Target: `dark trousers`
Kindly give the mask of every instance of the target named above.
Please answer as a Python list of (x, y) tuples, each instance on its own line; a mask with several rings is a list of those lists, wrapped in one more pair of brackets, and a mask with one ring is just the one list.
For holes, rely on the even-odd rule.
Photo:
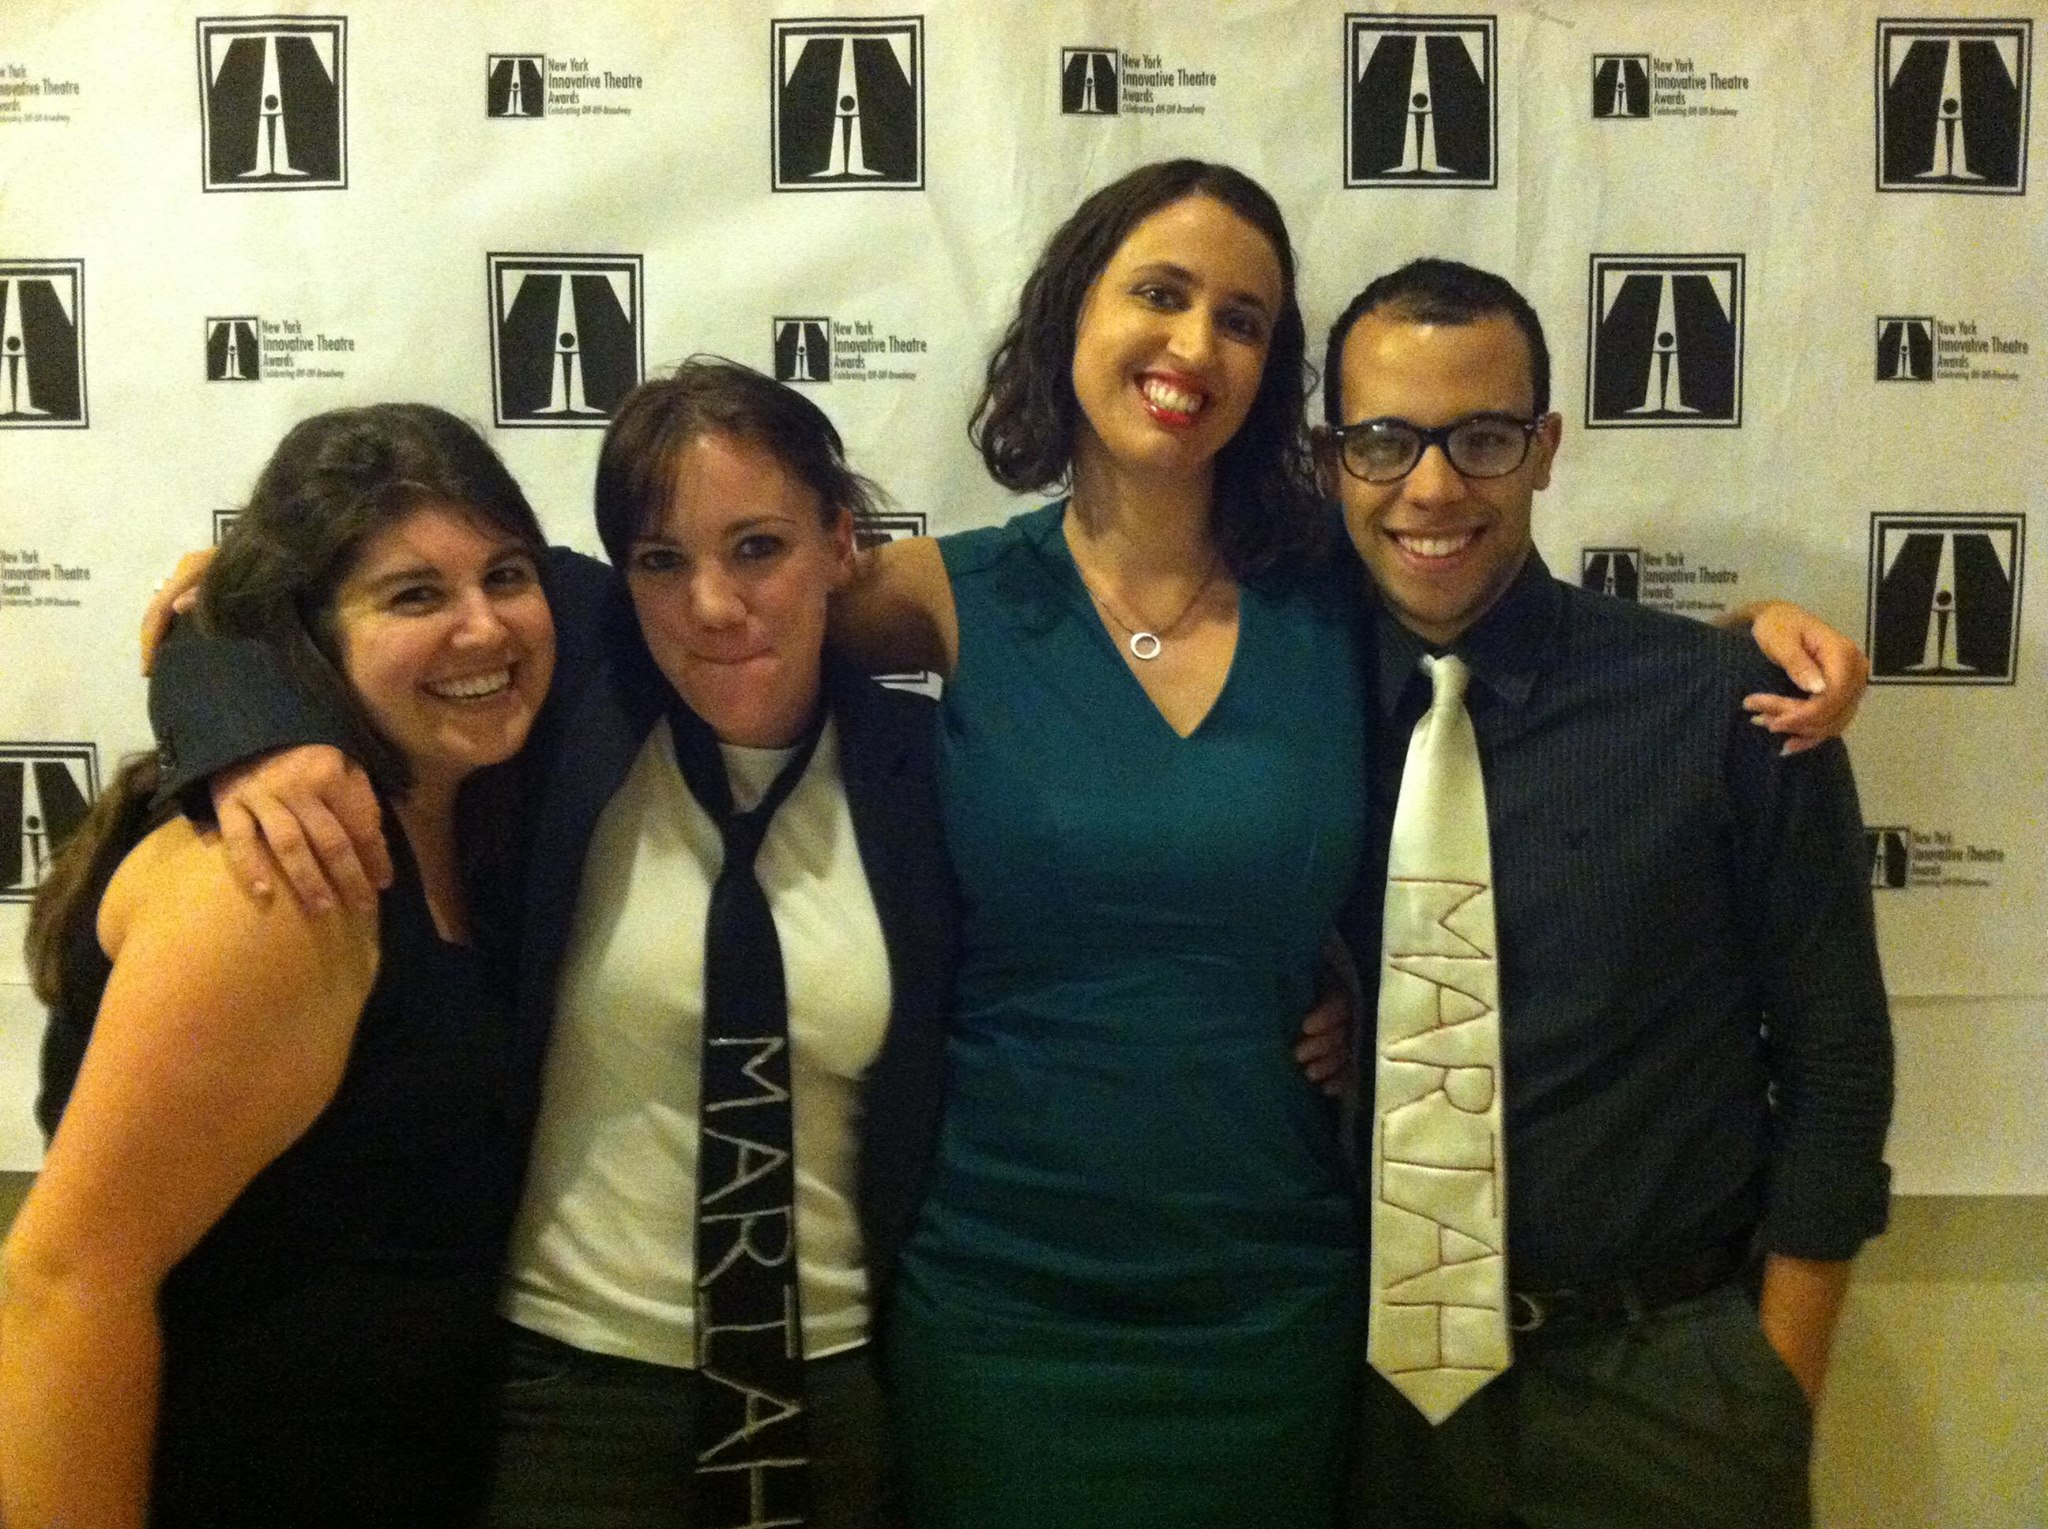
[(1812, 1419), (1803, 1391), (1761, 1333), (1754, 1306), (1739, 1281), (1620, 1325), (1549, 1329), (1517, 1337), (1514, 1363), (1435, 1429), (1378, 1374), (1367, 1370), (1351, 1521), (1355, 1529), (1805, 1529), (1811, 1520), (1808, 1478)]
[[(483, 1522), (491, 1529), (692, 1529), (691, 1443), (700, 1381), (696, 1372), (595, 1354), (515, 1326), (501, 1399), (495, 1465)], [(870, 1345), (805, 1364), (813, 1486), (812, 1529), (900, 1529), (885, 1406)]]

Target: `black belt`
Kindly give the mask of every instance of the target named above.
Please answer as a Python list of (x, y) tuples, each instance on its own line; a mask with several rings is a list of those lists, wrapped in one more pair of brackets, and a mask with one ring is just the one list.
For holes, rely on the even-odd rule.
[(1703, 1295), (1734, 1277), (1750, 1260), (1750, 1241), (1745, 1238), (1612, 1278), (1546, 1291), (1512, 1290), (1509, 1295), (1509, 1327), (1524, 1335), (1547, 1327), (1617, 1325), (1638, 1322), (1659, 1309)]

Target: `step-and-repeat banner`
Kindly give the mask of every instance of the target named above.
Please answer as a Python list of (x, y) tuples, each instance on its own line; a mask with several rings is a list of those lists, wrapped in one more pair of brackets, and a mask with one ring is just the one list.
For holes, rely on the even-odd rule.
[[(1994, 3), (1508, 4), (1464, 10), (1368, 10), (1336, 0), (869, 4), (347, 0), (290, 9), (130, 0), (9, 0), (0, 46), (0, 984), (17, 980), (23, 908), (57, 842), (125, 752), (145, 742), (133, 633), (139, 605), (179, 551), (215, 540), (275, 439), (293, 419), (337, 404), (414, 397), (446, 404), (488, 430), (558, 538), (593, 549), (588, 480), (606, 414), (635, 381), (695, 351), (741, 358), (814, 393), (898, 504), (889, 532), (945, 531), (999, 520), (1016, 506), (984, 477), (963, 433), (981, 367), (1044, 237), (1085, 192), (1142, 161), (1183, 153), (1234, 162), (1275, 191), (1297, 237), (1312, 335), (1370, 277), (1417, 253), (1447, 253), (1504, 273), (1531, 295), (1549, 330), (1567, 442), (1536, 528), (1552, 568), (1624, 597), (1705, 618), (1763, 594), (1798, 598), (1864, 641), (1874, 685), (1854, 738), (1889, 980), (1899, 996), (2015, 1001), (2044, 1012), (2044, 650), (2025, 595), (2040, 583), (2038, 488), (2048, 474), (2048, 244), (2032, 96), (2038, 16)], [(26, 1067), (35, 1019), (19, 989), (5, 989), (0, 1069)]]

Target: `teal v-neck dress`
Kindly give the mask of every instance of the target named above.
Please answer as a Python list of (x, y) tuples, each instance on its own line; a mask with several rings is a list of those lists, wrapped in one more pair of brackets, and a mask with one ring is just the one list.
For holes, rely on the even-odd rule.
[(1329, 1104), (1301, 1075), (1290, 1050), (1312, 997), (1318, 949), (1356, 875), (1365, 813), (1363, 714), (1352, 611), (1342, 592), (1305, 582), (1241, 587), (1237, 654), (1215, 707), (1189, 738), (1175, 735), (1135, 680), (1078, 581), (1055, 505), (941, 542), (959, 617), (960, 654), (939, 715), (944, 826), (965, 899), (964, 948), (951, 1034), (946, 1115), (930, 1192), (896, 1280), (886, 1346), (917, 1529), (1327, 1529), (1336, 1514), (1355, 1376), (1359, 1227)]

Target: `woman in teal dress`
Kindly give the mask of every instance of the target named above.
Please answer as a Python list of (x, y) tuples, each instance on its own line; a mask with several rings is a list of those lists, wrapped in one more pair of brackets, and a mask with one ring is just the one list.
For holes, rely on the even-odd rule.
[(1289, 1054), (1326, 930), (1353, 884), (1363, 834), (1365, 753), (1348, 556), (1327, 567), (1303, 434), (1303, 331), (1286, 228), (1270, 196), (1233, 169), (1177, 160), (1145, 167), (1094, 194), (1053, 237), (990, 368), (974, 432), (994, 476), (1015, 490), (1070, 483), (1070, 497), (993, 529), (886, 548), (859, 577), (845, 625), (856, 645), (943, 673), (939, 777), (946, 830), (964, 894), (964, 952), (949, 1047), (948, 1108), (925, 1209), (903, 1260), (888, 1330), (888, 1360), (914, 1518), (922, 1529), (1324, 1528), (1335, 1516), (1355, 1375), (1359, 1231), (1330, 1110)]

